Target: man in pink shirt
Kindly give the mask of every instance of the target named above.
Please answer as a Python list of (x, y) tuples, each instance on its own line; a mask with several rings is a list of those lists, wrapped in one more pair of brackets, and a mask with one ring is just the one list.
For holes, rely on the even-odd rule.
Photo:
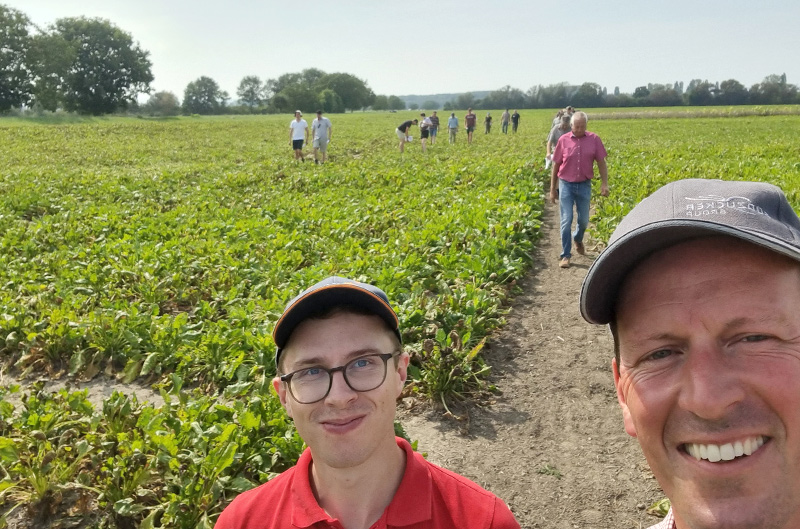
[[(567, 269), (570, 263), (572, 242), (574, 241), (576, 252), (582, 256), (585, 252), (583, 241), (585, 230), (588, 224), (591, 192), (591, 180), (594, 176), (594, 163), (596, 161), (601, 178), (601, 196), (609, 196), (607, 165), (606, 160), (607, 153), (601, 140), (597, 135), (586, 130), (588, 118), (584, 112), (575, 112), (571, 119), (572, 133), (561, 135), (552, 156), (553, 160), (549, 198), (553, 204), (558, 198), (560, 202), (560, 221), (562, 248), (559, 266)], [(577, 210), (577, 223), (575, 231), (571, 233), (573, 209)]]

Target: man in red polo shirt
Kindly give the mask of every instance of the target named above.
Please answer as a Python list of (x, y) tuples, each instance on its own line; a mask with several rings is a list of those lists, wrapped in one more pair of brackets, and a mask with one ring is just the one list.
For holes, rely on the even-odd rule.
[(398, 318), (383, 291), (374, 286), (332, 276), (310, 287), (290, 301), (273, 331), (278, 374), (273, 383), (281, 401), (308, 447), (295, 466), (265, 484), (238, 496), (219, 517), (215, 529), (277, 529), (310, 528), (365, 529), (402, 528), (519, 529), (518, 524), (503, 501), (466, 478), (429, 463), (404, 440), (394, 436), (395, 403), (406, 381), (409, 356), (402, 349)]
[[(601, 178), (601, 196), (608, 196), (609, 192), (606, 158), (607, 154), (602, 142), (597, 135), (586, 130), (588, 118), (584, 112), (575, 112), (571, 119), (571, 132), (560, 137), (552, 156), (551, 186), (549, 196), (551, 202), (560, 201), (560, 222), (562, 249), (559, 266), (563, 268), (569, 268), (572, 244), (574, 240), (576, 252), (582, 256), (585, 252), (583, 240), (589, 217), (591, 190), (591, 180), (594, 176), (594, 163), (596, 161)], [(572, 234), (571, 229), (573, 217), (573, 209), (577, 210), (577, 224), (575, 230)]]

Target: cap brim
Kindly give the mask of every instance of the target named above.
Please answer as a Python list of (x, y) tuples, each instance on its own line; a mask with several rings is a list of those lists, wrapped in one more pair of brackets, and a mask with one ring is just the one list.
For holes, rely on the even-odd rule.
[(670, 220), (652, 223), (641, 227), (621, 237), (604, 250), (591, 266), (582, 284), (580, 299), (580, 309), (583, 316), (588, 322), (596, 324), (608, 324), (613, 320), (618, 291), (626, 275), (641, 261), (655, 252), (689, 240), (712, 235), (728, 235), (766, 248), (800, 261), (800, 250), (767, 234), (755, 233), (716, 223), (693, 220)]
[(335, 283), (318, 288), (297, 299), (283, 314), (275, 326), (273, 333), (273, 338), (278, 348), (283, 349), (286, 345), (294, 329), (303, 321), (313, 314), (319, 313), (336, 306), (349, 305), (360, 307), (381, 317), (391, 329), (398, 333), (399, 321), (395, 312), (387, 303), (377, 295), (354, 284), (348, 283)]

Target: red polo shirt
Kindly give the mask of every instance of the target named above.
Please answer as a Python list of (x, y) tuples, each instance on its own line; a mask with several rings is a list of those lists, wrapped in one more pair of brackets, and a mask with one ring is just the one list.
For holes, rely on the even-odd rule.
[[(372, 525), (371, 529), (397, 528), (416, 529), (448, 528), (471, 529), (519, 529), (519, 525), (504, 502), (468, 479), (428, 462), (419, 454), (414, 452), (405, 440), (397, 437), (397, 444), (406, 452), (406, 469), (402, 480), (391, 502), (379, 520)], [(295, 466), (265, 484), (237, 496), (219, 517), (214, 529), (260, 529), (329, 528), (344, 529), (339, 521), (331, 518), (318, 504), (312, 492), (309, 480), (309, 466), (312, 460), (310, 450), (306, 449)]]
[(596, 134), (587, 131), (583, 137), (578, 138), (571, 132), (561, 135), (552, 156), (553, 162), (560, 164), (557, 177), (568, 182), (581, 182), (592, 179), (594, 175), (593, 163), (597, 160), (601, 160), (607, 157), (607, 153), (601, 140)]

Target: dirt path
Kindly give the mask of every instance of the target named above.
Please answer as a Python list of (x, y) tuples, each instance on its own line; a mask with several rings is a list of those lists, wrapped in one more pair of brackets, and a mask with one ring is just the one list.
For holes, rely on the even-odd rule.
[(538, 246), (535, 267), (521, 283), (523, 293), (517, 296), (507, 317), (508, 324), (491, 339), (486, 359), (493, 368), (493, 381), (503, 393), (494, 404), (485, 407), (473, 406), (468, 409), (469, 420), (460, 422), (432, 410), (401, 412), (400, 419), (410, 437), (419, 441), (419, 450), (428, 454), (429, 460), (465, 475), (505, 499), (524, 528), (564, 529), (581, 528), (643, 528), (659, 521), (646, 513), (646, 508), (663, 496), (650, 472), (636, 442), (624, 432), (610, 368), (612, 341), (605, 328), (589, 325), (579, 316), (578, 297), (581, 282), (595, 253), (589, 247), (587, 257), (573, 256), (573, 265), (567, 270), (558, 269), (559, 239), (557, 209), (549, 204), (545, 212), (542, 237)]

